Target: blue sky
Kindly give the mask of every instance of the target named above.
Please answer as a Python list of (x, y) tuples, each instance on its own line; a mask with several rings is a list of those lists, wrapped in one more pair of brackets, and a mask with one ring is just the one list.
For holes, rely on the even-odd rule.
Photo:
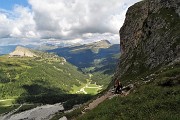
[(0, 46), (5, 45), (9, 45), (16, 44), (20, 45), (35, 44), (43, 44), (48, 43), (57, 45), (62, 43), (65, 44), (87, 43), (105, 39), (109, 40), (112, 43), (119, 43), (119, 30), (123, 23), (125, 18), (125, 14), (128, 8), (128, 7), (141, 0), (0, 0)]
[(0, 0), (0, 8), (2, 9), (11, 10), (15, 7), (13, 6), (16, 5), (26, 6), (30, 7), (30, 5), (29, 5), (27, 0)]

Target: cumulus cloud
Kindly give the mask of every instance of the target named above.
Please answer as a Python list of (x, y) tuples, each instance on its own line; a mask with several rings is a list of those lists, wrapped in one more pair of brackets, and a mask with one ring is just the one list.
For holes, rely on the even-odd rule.
[(66, 41), (75, 43), (80, 42), (86, 42), (99, 40), (103, 39), (107, 39), (114, 43), (119, 43), (119, 37), (118, 32), (124, 21), (126, 11), (128, 7), (136, 2), (141, 0), (27, 0), (31, 6), (31, 8), (16, 5), (13, 11), (0, 10), (0, 38), (6, 38), (19, 39), (26, 38), (39, 40), (39, 42), (46, 41), (46, 42), (51, 41), (51, 42), (55, 41), (57, 43)]
[(36, 31), (35, 26), (35, 22), (33, 18), (33, 16), (30, 10), (30, 9), (20, 6), (15, 6), (13, 11), (12, 12), (3, 10), (0, 10), (0, 38), (28, 38), (37, 37), (36, 33), (34, 32)]
[[(132, 4), (132, 0), (110, 0), (112, 1), (106, 0), (53, 0), (42, 0), (44, 1), (36, 0), (29, 0), (29, 2), (32, 6), (35, 15), (34, 18), (35, 22), (36, 20), (37, 29), (40, 33), (41, 37), (46, 38), (57, 38), (61, 39), (63, 38), (65, 39), (81, 35), (85, 33), (112, 33), (117, 34), (119, 29), (122, 24), (124, 19), (124, 15), (127, 9), (128, 5)], [(135, 0), (133, 1), (137, 1), (139, 0)]]

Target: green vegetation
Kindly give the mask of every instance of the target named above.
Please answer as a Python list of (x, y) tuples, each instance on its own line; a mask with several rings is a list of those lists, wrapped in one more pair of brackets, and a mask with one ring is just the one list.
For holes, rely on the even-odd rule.
[[(88, 94), (95, 95), (101, 91), (102, 91), (102, 86), (95, 84), (97, 83), (93, 84), (92, 82), (93, 81), (88, 79), (87, 78), (87, 83), (85, 84), (80, 85), (82, 86), (75, 86), (74, 84), (73, 89), (74, 90), (70, 93), (75, 94)], [(91, 77), (89, 78), (91, 79)]]
[(11, 106), (15, 101), (15, 99), (3, 99), (5, 100), (0, 100), (0, 106)]
[(168, 88), (161, 88), (160, 86), (154, 87), (154, 85), (150, 84), (139, 88), (136, 92), (124, 98), (120, 97), (117, 97), (111, 100), (108, 100), (101, 104), (96, 108), (78, 119), (81, 120), (87, 120), (91, 119), (91, 120), (95, 119), (102, 120), (108, 120), (112, 118), (117, 120), (123, 119), (121, 120), (138, 119), (140, 120), (145, 119), (152, 119), (156, 120), (163, 119), (173, 120), (177, 120), (180, 116), (178, 111), (180, 110), (180, 104), (179, 100), (180, 96), (176, 94), (180, 93), (179, 85), (173, 88), (166, 87)]
[(113, 75), (103, 74), (103, 72), (97, 72), (93, 73), (93, 75), (91, 79), (92, 79), (92, 83), (96, 83), (98, 85), (103, 85), (103, 89), (106, 89), (109, 84), (111, 81)]
[[(74, 96), (79, 96), (70, 94), (70, 91), (73, 91), (73, 85), (78, 87), (82, 85), (82, 84), (86, 84), (88, 76), (82, 73), (74, 66), (64, 61), (64, 59), (55, 55), (41, 52), (37, 52), (35, 53), (43, 57), (27, 58), (29, 57), (10, 57), (10, 59), (7, 55), (3, 56), (0, 56), (0, 98), (4, 100), (0, 101), (1, 114), (8, 111), (17, 108), (17, 103), (38, 103), (47, 104), (47, 103), (51, 104), (59, 102), (64, 102), (68, 100), (74, 99)], [(21, 108), (20, 111), (27, 109), (33, 108), (33, 105), (26, 105)], [(72, 107), (74, 105), (70, 104), (68, 105)], [(84, 96), (82, 95), (81, 99)], [(11, 100), (6, 100), (6, 99), (10, 99)]]
[(5, 100), (0, 100), (0, 114), (8, 112), (17, 108), (18, 107), (20, 106), (18, 105), (12, 105), (15, 103), (15, 99), (3, 99)]
[[(180, 77), (179, 75), (180, 71), (179, 66), (180, 68), (180, 63), (176, 63), (173, 65), (164, 67), (160, 69), (153, 72), (149, 70), (149, 74), (141, 79), (140, 80), (138, 75), (136, 78), (134, 78), (136, 88), (135, 88), (131, 94), (125, 97), (119, 97), (119, 96), (109, 100), (107, 100), (91, 111), (87, 112), (86, 114), (80, 115), (82, 113), (80, 112), (81, 108), (72, 112), (66, 115), (69, 119), (76, 117), (75, 118), (79, 120), (108, 120), (114, 118), (112, 119), (119, 120), (130, 120), (128, 119), (145, 120), (149, 119), (158, 120), (165, 120), (163, 119), (172, 120), (178, 120), (180, 117), (179, 110), (180, 112), (180, 100), (179, 102), (180, 96)], [(129, 78), (127, 81), (132, 82)], [(79, 118), (74, 116), (78, 116), (80, 114)], [(145, 82), (145, 81), (149, 81), (150, 82)]]
[[(35, 107), (39, 104), (53, 104), (59, 102), (64, 102), (64, 106), (66, 110), (72, 108), (76, 104), (81, 104), (91, 99), (93, 95), (97, 94), (103, 88), (98, 84), (94, 84), (96, 78), (92, 75), (86, 75), (79, 71), (78, 72), (78, 68), (72, 65), (67, 62), (62, 58), (55, 55), (37, 51), (32, 51), (40, 57), (29, 58), (31, 57), (10, 57), (6, 55), (0, 57), (0, 95), (1, 99), (10, 99), (8, 100), (0, 102), (1, 113), (7, 112), (16, 108), (21, 104), (23, 104), (21, 108), (16, 112), (21, 112)], [(84, 92), (78, 92), (84, 87)], [(92, 77), (94, 81), (91, 80)]]
[(6, 113), (15, 109), (19, 107), (19, 105), (13, 105), (11, 106), (0, 106), (0, 114)]
[(86, 76), (80, 72), (78, 72), (77, 68), (68, 63), (64, 63), (62, 59), (60, 58), (48, 58), (50, 59), (44, 58), (9, 58), (6, 56), (2, 56), (0, 59), (1, 63), (0, 64), (0, 81), (1, 85), (0, 90), (0, 97), (3, 98), (9, 98), (25, 95), (35, 95), (55, 93), (67, 93), (72, 90), (72, 86), (74, 85), (78, 86), (82, 85), (76, 80), (80, 80), (83, 84), (83, 81), (85, 84), (86, 80)]
[[(95, 47), (98, 46), (96, 43), (92, 44), (83, 45), (68, 47), (62, 48), (58, 48), (53, 50), (49, 50), (49, 52), (52, 52), (57, 54), (57, 55), (65, 57), (67, 60), (68, 61), (79, 68), (83, 73), (88, 74), (92, 74), (93, 76), (91, 77), (92, 83), (96, 83), (96, 84), (104, 87), (102, 87), (103, 91), (109, 84), (111, 80), (111, 78), (114, 73), (116, 68), (117, 62), (119, 58), (120, 49), (120, 45), (118, 44), (110, 45), (108, 41), (105, 41), (106, 44), (107, 42), (108, 47), (103, 47), (105, 45), (99, 45), (103, 48)], [(76, 93), (78, 91), (86, 85), (86, 82), (85, 84), (81, 84), (81, 86), (74, 85), (72, 93)], [(87, 90), (94, 94), (97, 94), (97, 89), (89, 89)], [(78, 93), (84, 93), (82, 91)]]
[(86, 88), (84, 89), (87, 93), (91, 94), (95, 94), (94, 95), (98, 93), (98, 89), (90, 88)]

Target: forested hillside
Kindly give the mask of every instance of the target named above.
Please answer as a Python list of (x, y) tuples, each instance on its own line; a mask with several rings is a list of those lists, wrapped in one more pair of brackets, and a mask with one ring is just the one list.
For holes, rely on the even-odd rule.
[(86, 83), (86, 78), (89, 78), (77, 70), (77, 67), (73, 66), (64, 60), (64, 58), (61, 58), (51, 54), (40, 53), (42, 57), (35, 57), (31, 58), (27, 57), (9, 57), (8, 55), (2, 56), (0, 58), (0, 90), (1, 88), (0, 96), (1, 98), (5, 98), (18, 97), (24, 95), (33, 95), (50, 94), (69, 93), (72, 89), (72, 85), (80, 86), (82, 81), (82, 83)]

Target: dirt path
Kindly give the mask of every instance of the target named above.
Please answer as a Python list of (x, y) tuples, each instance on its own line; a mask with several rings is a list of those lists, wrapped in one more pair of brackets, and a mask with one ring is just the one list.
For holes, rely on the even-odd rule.
[(90, 103), (89, 104), (87, 107), (86, 105), (82, 111), (82, 113), (84, 113), (95, 108), (96, 107), (105, 100), (107, 99), (111, 99), (116, 96), (124, 96), (128, 95), (131, 91), (133, 89), (134, 85), (130, 84), (130, 85), (124, 87), (122, 93), (123, 94), (115, 94), (112, 92), (111, 91), (111, 90), (107, 92), (102, 96), (99, 97)]
[(89, 110), (91, 110), (96, 107), (105, 100), (111, 96), (114, 95), (112, 92), (107, 92), (106, 94), (96, 99), (87, 106), (86, 106), (82, 112), (83, 113), (84, 113)]

